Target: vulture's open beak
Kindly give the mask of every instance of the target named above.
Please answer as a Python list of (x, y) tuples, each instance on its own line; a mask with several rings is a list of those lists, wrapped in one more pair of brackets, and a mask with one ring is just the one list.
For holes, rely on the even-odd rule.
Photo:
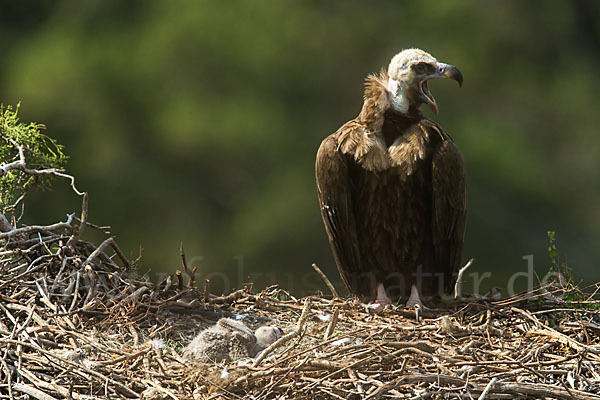
[(424, 78), (419, 85), (420, 94), (424, 102), (428, 104), (436, 115), (438, 114), (438, 107), (436, 102), (429, 90), (427, 82), (432, 79), (439, 78), (450, 78), (456, 80), (460, 86), (462, 86), (463, 80), (462, 74), (458, 68), (454, 66), (448, 64), (442, 63), (437, 63), (437, 72), (436, 72)]

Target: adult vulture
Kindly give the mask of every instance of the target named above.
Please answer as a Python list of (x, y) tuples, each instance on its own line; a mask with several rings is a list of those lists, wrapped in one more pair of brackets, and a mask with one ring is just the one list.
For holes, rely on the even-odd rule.
[(375, 300), (373, 308), (382, 309), (393, 301), (408, 297), (407, 307), (423, 307), (420, 297), (440, 295), (452, 287), (460, 261), (464, 235), (466, 208), (466, 180), (462, 155), (450, 136), (441, 126), (424, 116), (418, 108), (425, 102), (438, 114), (437, 104), (428, 87), (428, 81), (437, 78), (452, 78), (462, 85), (462, 74), (456, 67), (439, 62), (429, 54), (419, 49), (407, 49), (393, 57), (387, 71), (366, 77), (363, 106), (359, 115), (323, 140), (317, 153), (316, 176), (321, 213), (337, 267), (349, 291), (364, 300)]

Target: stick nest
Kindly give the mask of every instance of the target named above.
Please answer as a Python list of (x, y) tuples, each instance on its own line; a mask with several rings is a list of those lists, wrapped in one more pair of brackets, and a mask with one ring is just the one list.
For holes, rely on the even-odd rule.
[[(546, 289), (507, 299), (461, 298), (428, 311), (417, 323), (414, 314), (396, 308), (376, 315), (367, 313), (359, 303), (334, 296), (314, 296), (298, 299), (276, 286), (254, 294), (249, 286), (222, 297), (211, 294), (207, 286), (196, 288), (195, 273), (184, 262), (182, 271), (156, 285), (137, 274), (111, 237), (97, 246), (80, 239), (76, 230), (59, 224), (55, 229), (35, 228), (0, 237), (0, 398), (76, 399), (139, 398), (148, 400), (171, 399), (280, 399), (295, 398), (374, 399), (378, 398), (419, 399), (600, 399), (600, 330), (598, 311), (593, 310), (591, 299), (583, 304), (565, 301), (566, 289)], [(265, 324), (280, 326), (284, 335), (255, 359), (226, 364), (196, 364), (182, 358), (182, 349), (198, 332), (223, 317), (237, 318), (253, 328)]]

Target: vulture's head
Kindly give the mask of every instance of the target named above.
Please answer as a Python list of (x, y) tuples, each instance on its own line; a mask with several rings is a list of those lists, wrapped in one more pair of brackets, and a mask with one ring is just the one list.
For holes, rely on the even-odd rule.
[(423, 103), (428, 104), (437, 115), (438, 109), (437, 104), (428, 87), (428, 81), (435, 78), (450, 78), (456, 80), (461, 87), (463, 80), (461, 72), (454, 66), (439, 62), (432, 56), (423, 50), (417, 49), (406, 49), (399, 53), (393, 57), (388, 68), (388, 73), (389, 79), (387, 88), (390, 95), (392, 106), (398, 112), (406, 113), (412, 105), (417, 108)]

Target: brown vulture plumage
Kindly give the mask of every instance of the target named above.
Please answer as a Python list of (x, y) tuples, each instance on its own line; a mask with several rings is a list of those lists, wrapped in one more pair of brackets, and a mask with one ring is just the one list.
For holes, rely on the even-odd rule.
[(437, 115), (437, 105), (427, 86), (427, 81), (434, 78), (452, 78), (462, 85), (462, 75), (456, 67), (441, 63), (423, 50), (409, 49), (401, 52), (393, 58), (387, 71), (366, 77), (363, 107), (358, 117), (346, 123), (321, 143), (316, 160), (316, 176), (321, 213), (337, 267), (349, 291), (364, 300), (376, 300), (376, 304), (385, 304), (410, 296), (407, 306), (423, 306), (419, 296), (441, 295), (452, 286), (461, 257), (464, 233), (466, 208), (466, 181), (462, 155), (450, 136), (442, 127), (424, 116), (418, 108), (426, 102)]

